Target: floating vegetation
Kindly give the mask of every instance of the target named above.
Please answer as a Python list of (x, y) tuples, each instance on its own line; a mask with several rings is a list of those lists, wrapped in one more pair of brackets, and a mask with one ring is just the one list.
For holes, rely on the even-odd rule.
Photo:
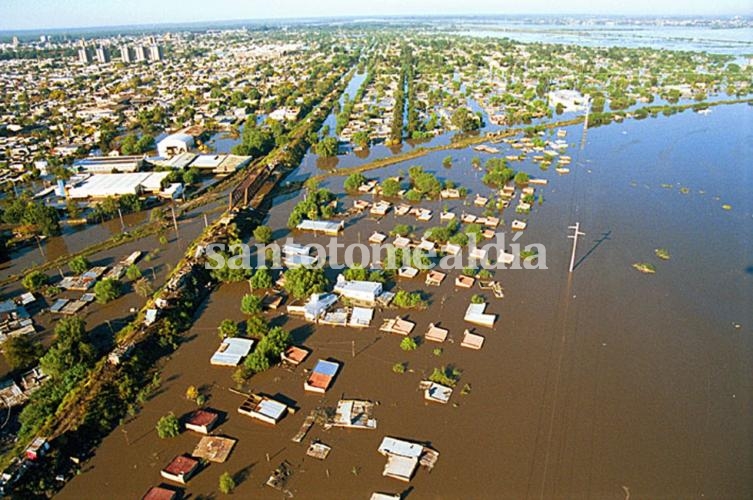
[(661, 186), (662, 188), (667, 189), (672, 189), (674, 186), (671, 184), (666, 183), (662, 183)]
[(405, 364), (403, 363), (397, 363), (392, 366), (392, 370), (394, 373), (401, 374), (405, 372)]
[(466, 383), (463, 387), (461, 391), (461, 395), (467, 395), (471, 393), (471, 385)]
[(680, 189), (680, 193), (684, 194), (688, 194), (690, 193), (690, 189), (686, 187), (681, 187)]
[(638, 263), (633, 263), (632, 267), (642, 273), (647, 274), (653, 274), (657, 271), (656, 270), (655, 266), (649, 263), (642, 262)]
[(671, 256), (669, 250), (665, 248), (658, 248), (656, 249), (655, 250), (655, 255), (659, 258), (663, 260), (670, 260)]
[(723, 204), (722, 207), (722, 209), (726, 211), (730, 211), (732, 210), (732, 206), (729, 204)]
[(434, 348), (433, 351), (434, 356), (441, 356), (443, 353), (443, 349), (441, 348)]
[(429, 376), (429, 380), (436, 383), (450, 387), (455, 387), (455, 386), (461, 375), (461, 371), (455, 368), (442, 366), (441, 368), (434, 368), (433, 373)]

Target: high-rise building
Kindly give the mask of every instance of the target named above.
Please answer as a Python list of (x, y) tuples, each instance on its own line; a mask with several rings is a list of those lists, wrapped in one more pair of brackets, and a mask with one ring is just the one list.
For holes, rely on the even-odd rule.
[(13, 36), (12, 41), (12, 46), (14, 47), (18, 47), (20, 44), (20, 42), (17, 36)]
[(100, 46), (96, 48), (96, 57), (99, 62), (104, 64), (110, 62), (110, 55), (109, 48), (104, 46)]
[(148, 60), (147, 59), (147, 53), (144, 47), (140, 45), (135, 45), (134, 48), (135, 58), (136, 62), (140, 62)]
[(121, 48), (121, 60), (122, 62), (127, 64), (133, 62), (134, 57), (133, 50), (126, 45), (122, 45)]
[(85, 46), (78, 49), (78, 60), (83, 64), (89, 64), (93, 61), (91, 49)]
[(156, 44), (149, 46), (149, 59), (153, 61), (161, 61), (163, 57), (163, 54), (162, 47)]

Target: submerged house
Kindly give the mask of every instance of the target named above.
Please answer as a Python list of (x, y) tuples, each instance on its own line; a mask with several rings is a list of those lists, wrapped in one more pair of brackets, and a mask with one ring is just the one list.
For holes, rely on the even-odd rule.
[(242, 338), (227, 338), (222, 341), (220, 346), (210, 359), (210, 364), (217, 366), (237, 366), (245, 356), (249, 354), (254, 344), (254, 340)]
[(276, 425), (288, 412), (288, 406), (274, 399), (262, 395), (251, 394), (241, 405), (238, 409), (239, 413), (272, 425)]
[(325, 393), (326, 391), (332, 383), (340, 368), (340, 364), (333, 361), (321, 360), (320, 358), (304, 384), (304, 389), (310, 392)]
[(346, 280), (343, 275), (339, 275), (336, 283), (334, 287), (334, 292), (340, 294), (342, 297), (359, 303), (374, 304), (378, 296), (382, 294), (383, 288), (382, 284), (378, 282), (366, 281)]
[(336, 427), (341, 427), (361, 429), (376, 429), (377, 425), (377, 421), (372, 416), (374, 405), (371, 401), (361, 400), (342, 400), (338, 401), (332, 425)]
[(489, 327), (493, 327), (497, 315), (485, 313), (486, 303), (478, 304), (471, 303), (468, 307), (464, 317), (465, 321), (479, 325)]
[(283, 262), (285, 266), (290, 268), (299, 267), (309, 267), (314, 265), (318, 262), (318, 257), (311, 254), (312, 247), (310, 245), (286, 244), (282, 246)]
[(218, 422), (220, 414), (207, 410), (200, 409), (193, 412), (189, 415), (185, 423), (186, 429), (203, 434), (209, 434), (214, 427)]
[(189, 479), (195, 474), (199, 466), (199, 460), (195, 459), (192, 457), (184, 455), (179, 455), (172, 460), (165, 468), (160, 471), (161, 476), (169, 480), (182, 484), (186, 484)]
[(325, 235), (336, 236), (344, 229), (344, 222), (323, 221), (317, 220), (304, 220), (295, 227), (299, 230), (325, 234)]
[(387, 463), (382, 474), (405, 482), (409, 482), (420, 465), (430, 470), (434, 467), (439, 455), (437, 451), (421, 444), (390, 437), (385, 437), (379, 447), (378, 452), (387, 457)]
[(307, 321), (316, 322), (326, 313), (329, 308), (337, 302), (339, 296), (329, 293), (319, 293), (313, 294), (305, 304), (291, 304), (287, 306), (288, 312), (292, 314), (302, 314)]
[(394, 333), (400, 335), (407, 336), (412, 332), (416, 325), (415, 323), (401, 318), (399, 316), (393, 319), (385, 319), (381, 327), (380, 326), (380, 331), (390, 333)]
[(424, 399), (428, 401), (441, 403), (446, 405), (449, 401), (453, 391), (452, 387), (445, 386), (428, 380), (424, 380), (419, 384), (419, 388), (424, 391)]

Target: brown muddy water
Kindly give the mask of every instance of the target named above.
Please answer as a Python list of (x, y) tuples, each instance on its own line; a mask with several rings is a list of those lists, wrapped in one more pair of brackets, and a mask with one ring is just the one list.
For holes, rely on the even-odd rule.
[[(579, 127), (568, 129), (573, 172), (562, 177), (526, 161), (515, 166), (551, 181), (538, 189), (546, 201), (532, 210), (521, 243), (545, 243), (548, 270), (496, 271), (507, 292), (502, 301), (489, 297), (489, 311), (500, 315), (494, 329), (475, 328), (487, 338), (482, 351), (472, 351), (458, 346), (466, 324), (461, 318), (475, 290), (455, 290), (453, 270), (440, 288), (424, 288), (422, 280), (398, 283), (407, 289), (425, 289), (432, 301), (428, 310), (406, 314), (418, 324), (413, 334), (422, 336), (431, 321), (450, 329), (450, 339), (437, 357), (430, 342), (407, 354), (399, 348), (400, 338), (376, 331), (383, 317), (394, 317), (396, 310), (377, 312), (372, 327), (361, 331), (310, 325), (274, 312), (273, 322), (291, 330), (296, 341), (313, 349), (312, 355), (294, 372), (277, 367), (251, 379), (249, 389), (292, 400), (300, 410), (272, 428), (236, 413), (243, 397), (230, 392), (232, 369), (211, 367), (208, 360), (219, 343), (215, 329), (223, 318), (244, 319), (238, 308), (247, 284), (223, 285), (197, 312), (197, 320), (180, 349), (164, 364), (161, 388), (138, 415), (111, 433), (77, 477), (62, 490), (60, 498), (140, 498), (149, 487), (163, 483), (158, 471), (177, 454), (190, 453), (200, 438), (189, 431), (169, 440), (159, 440), (153, 427), (170, 410), (181, 416), (196, 407), (183, 396), (191, 384), (209, 394), (208, 406), (226, 413), (217, 433), (239, 439), (228, 463), (208, 465), (184, 489), (193, 499), (217, 496), (219, 475), (226, 471), (236, 476), (238, 498), (280, 498), (285, 495), (262, 485), (270, 473), (284, 459), (294, 465), (288, 493), (296, 498), (368, 498), (372, 491), (403, 493), (409, 498), (594, 498), (750, 498), (753, 494), (753, 308), (752, 108), (746, 106), (717, 107), (707, 117), (688, 112), (671, 117), (633, 121), (590, 130), (583, 151)], [(341, 396), (378, 401), (376, 431), (313, 428), (301, 445), (290, 441), (310, 410), (320, 405), (334, 405)], [(380, 475), (386, 460), (376, 450), (384, 435), (429, 443), (441, 455), (432, 473), (420, 469), (409, 485)], [(440, 166), (446, 152), (413, 161), (476, 192), (489, 193), (470, 166), (473, 151), (455, 151), (452, 169)], [(449, 405), (426, 404), (416, 386), (423, 377), (442, 364), (463, 371)], [(320, 358), (332, 358), (345, 364), (331, 389), (324, 397), (303, 393), (304, 373)], [(375, 228), (387, 230), (398, 221), (414, 224), (412, 219), (389, 216), (378, 223), (367, 218), (347, 226), (342, 242), (364, 241)], [(268, 220), (278, 238), (286, 237), (285, 222), (298, 197), (277, 198)], [(576, 272), (568, 275), (569, 247), (566, 227), (579, 220), (586, 235), (580, 242)], [(324, 463), (304, 456), (312, 438), (333, 446)], [(289, 180), (300, 180), (317, 171), (316, 159), (309, 156)], [(656, 264), (656, 275), (642, 275), (630, 267), (639, 260)], [(407, 171), (408, 165), (395, 165), (368, 175), (383, 177)], [(652, 252), (661, 246), (671, 250), (671, 261), (659, 261)], [(390, 370), (394, 363), (407, 362), (408, 372), (398, 375)], [(296, 242), (325, 241), (296, 233)], [(515, 216), (509, 209), (503, 216), (507, 226)], [(458, 390), (467, 383), (473, 390), (466, 396)], [(341, 192), (341, 177), (329, 186)], [(439, 210), (439, 202), (422, 204)]]
[[(188, 247), (204, 228), (204, 212), (210, 224), (220, 216), (225, 207), (225, 197), (219, 200), (184, 214), (178, 222), (180, 232), (177, 236), (172, 226), (166, 231), (167, 245), (160, 244), (159, 235), (151, 235), (97, 253), (88, 257), (91, 264), (99, 266), (112, 266), (135, 251), (142, 251), (143, 255), (137, 264), (154, 289), (159, 288)], [(127, 324), (135, 316), (130, 310), (142, 308), (146, 299), (137, 295), (133, 290), (133, 284), (123, 277), (125, 294), (106, 305), (91, 303), (79, 313), (86, 320), (87, 326), (97, 343), (106, 347), (112, 340), (112, 335)], [(112, 220), (95, 226), (89, 226), (82, 230), (49, 239), (44, 246), (46, 259), (53, 259), (85, 248), (100, 240), (97, 235), (102, 235), (102, 240), (121, 230), (120, 220)], [(37, 294), (38, 300), (26, 307), (34, 320), (38, 332), (35, 337), (46, 345), (51, 341), (55, 323), (62, 316), (45, 311), (55, 301)], [(37, 248), (30, 247), (0, 268), (0, 277), (22, 272), (27, 266), (36, 263), (29, 260), (41, 257)], [(0, 287), (3, 299), (13, 298), (25, 292), (18, 280)], [(60, 280), (62, 274), (71, 274), (66, 265), (47, 272), (52, 284)], [(124, 217), (126, 225), (135, 224), (148, 218), (148, 214), (143, 212)], [(63, 291), (54, 298), (78, 299), (83, 292)], [(4, 357), (0, 357), (0, 378), (10, 371)]]

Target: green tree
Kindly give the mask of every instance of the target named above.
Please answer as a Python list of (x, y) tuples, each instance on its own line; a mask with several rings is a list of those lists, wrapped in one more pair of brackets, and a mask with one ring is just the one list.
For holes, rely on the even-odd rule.
[(388, 178), (383, 181), (381, 185), (382, 189), (382, 195), (386, 197), (396, 197), (401, 190), (401, 186), (399, 181), (393, 178)]
[(78, 275), (82, 274), (87, 271), (90, 267), (90, 262), (83, 256), (77, 256), (70, 260), (68, 264), (69, 269), (75, 274)]
[(254, 273), (250, 280), (251, 282), (251, 286), (255, 289), (267, 289), (273, 287), (273, 282), (271, 274), (269, 270), (265, 267), (259, 267)]
[(265, 225), (260, 225), (254, 229), (253, 234), (256, 241), (261, 244), (266, 244), (271, 242), (273, 237), (273, 233), (270, 227)]
[(137, 280), (142, 277), (142, 273), (138, 266), (136, 264), (132, 264), (127, 268), (126, 272), (126, 276), (130, 281), (134, 281)]
[(38, 291), (42, 287), (47, 284), (49, 279), (47, 275), (40, 271), (30, 271), (22, 280), (22, 285), (27, 291), (34, 292)]
[(404, 338), (403, 338), (400, 344), (400, 348), (404, 351), (411, 351), (417, 349), (418, 345), (415, 339), (414, 339), (410, 337), (406, 337)]
[(235, 154), (251, 156), (257, 158), (265, 155), (271, 151), (275, 145), (275, 141), (273, 133), (269, 130), (257, 126), (255, 122), (255, 116), (248, 119), (245, 124), (241, 139), (241, 143), (233, 147), (233, 153)]
[(361, 148), (368, 148), (370, 141), (369, 133), (365, 131), (357, 131), (353, 136), (353, 143), (357, 146)]
[(343, 185), (346, 192), (353, 192), (357, 191), (360, 186), (366, 182), (366, 177), (362, 174), (357, 172), (349, 175), (345, 180)]
[(229, 494), (233, 491), (236, 486), (235, 480), (233, 478), (228, 472), (223, 472), (219, 478), (219, 489), (221, 493), (225, 494)]
[(479, 117), (471, 112), (468, 108), (460, 107), (454, 111), (451, 118), (451, 124), (463, 132), (467, 132), (477, 130), (480, 128), (481, 124)]
[(314, 150), (316, 154), (322, 157), (332, 157), (337, 155), (338, 147), (338, 141), (335, 137), (326, 137), (320, 141), (314, 146)]
[(68, 371), (77, 366), (89, 367), (96, 358), (96, 349), (88, 340), (83, 319), (76, 316), (61, 318), (55, 325), (55, 341), (45, 354), (40, 360), (40, 364), (44, 372), (54, 378), (60, 378)]
[(267, 334), (269, 330), (269, 326), (268, 322), (264, 316), (260, 315), (254, 315), (249, 318), (246, 323), (246, 335), (253, 338), (263, 338)]
[(320, 293), (326, 291), (330, 285), (323, 269), (301, 267), (287, 270), (284, 274), (285, 280), (285, 288), (291, 296), (297, 299), (303, 299), (308, 297), (314, 293)]
[(186, 185), (191, 185), (196, 183), (199, 179), (201, 174), (198, 168), (193, 167), (184, 171), (181, 178), (182, 182)]
[(12, 370), (26, 369), (35, 366), (44, 352), (42, 345), (26, 336), (12, 336), (5, 341), (3, 345), (3, 354), (8, 364)]
[(258, 314), (262, 312), (262, 300), (260, 297), (250, 294), (246, 294), (242, 297), (241, 306), (241, 311), (245, 314), (250, 315), (254, 315)]
[(230, 319), (225, 319), (219, 324), (218, 330), (220, 338), (234, 337), (238, 335), (239, 330), (236, 322)]
[(122, 290), (121, 283), (117, 280), (113, 278), (105, 278), (96, 283), (94, 287), (94, 291), (97, 302), (101, 304), (105, 304), (120, 297)]
[(413, 292), (408, 292), (405, 290), (398, 290), (393, 300), (393, 302), (397, 307), (411, 309), (423, 308), (427, 306), (427, 302), (423, 298), (421, 292), (417, 291)]
[(180, 433), (180, 424), (178, 419), (172, 412), (159, 419), (156, 425), (157, 434), (162, 439), (170, 438), (178, 436)]
[(519, 172), (514, 176), (514, 181), (518, 186), (522, 186), (527, 185), (530, 179), (528, 174), (524, 172)]

